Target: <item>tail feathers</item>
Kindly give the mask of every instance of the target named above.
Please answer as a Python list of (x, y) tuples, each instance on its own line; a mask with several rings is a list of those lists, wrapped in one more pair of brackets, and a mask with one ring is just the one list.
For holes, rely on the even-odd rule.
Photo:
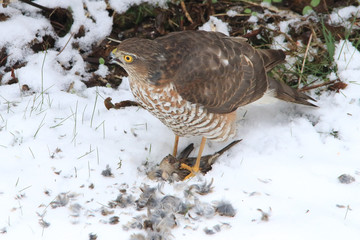
[(317, 101), (303, 93), (298, 91), (299, 90), (294, 89), (287, 85), (281, 82), (275, 80), (271, 78), (269, 78), (269, 90), (274, 91), (274, 97), (275, 97), (284, 101), (291, 102), (304, 105), (315, 107), (317, 107), (317, 106), (309, 102), (309, 100), (316, 102)]
[[(283, 83), (275, 80), (269, 77), (269, 90), (273, 92), (275, 98), (281, 99), (281, 100), (309, 106), (316, 107), (315, 105), (308, 101), (310, 100), (315, 102), (315, 100), (303, 93), (298, 91)], [(263, 60), (265, 68), (267, 72), (277, 65), (285, 61), (285, 54), (282, 50), (266, 49), (258, 49), (257, 51), (261, 56)]]
[(285, 60), (286, 55), (285, 54), (282, 50), (266, 49), (257, 49), (257, 51), (261, 56), (264, 62), (264, 66), (267, 72), (269, 71), (277, 65), (283, 63)]

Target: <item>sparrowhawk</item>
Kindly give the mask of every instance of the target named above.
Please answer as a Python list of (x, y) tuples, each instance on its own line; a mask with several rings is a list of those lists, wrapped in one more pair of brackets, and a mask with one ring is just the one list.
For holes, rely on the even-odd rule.
[(131, 91), (142, 107), (146, 109), (160, 120), (175, 133), (175, 141), (173, 154), (176, 158), (178, 141), (179, 137), (196, 136), (202, 136), (202, 139), (196, 163), (192, 168), (184, 164), (181, 166), (191, 172), (188, 177), (194, 176), (199, 170), (200, 159), (207, 139), (218, 141), (223, 141), (235, 135), (236, 109), (260, 99), (266, 94), (282, 100), (312, 106), (316, 106), (307, 101), (313, 99), (281, 82), (275, 80), (267, 76), (267, 72), (276, 65), (285, 61), (285, 53), (281, 50), (263, 49), (255, 49), (242, 38), (230, 37), (218, 32), (192, 31), (185, 31), (171, 33), (153, 40), (134, 38), (123, 40), (112, 53), (113, 62), (124, 68), (128, 74)]

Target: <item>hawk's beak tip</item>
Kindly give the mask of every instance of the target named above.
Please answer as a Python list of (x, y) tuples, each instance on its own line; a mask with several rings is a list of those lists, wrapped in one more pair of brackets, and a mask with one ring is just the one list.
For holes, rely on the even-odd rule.
[(111, 64), (115, 64), (120, 65), (121, 63), (116, 57), (114, 53), (114, 51), (112, 51), (109, 55), (109, 60), (110, 58), (109, 63)]
[(112, 64), (119, 64), (117, 60), (112, 58), (111, 57), (109, 63)]

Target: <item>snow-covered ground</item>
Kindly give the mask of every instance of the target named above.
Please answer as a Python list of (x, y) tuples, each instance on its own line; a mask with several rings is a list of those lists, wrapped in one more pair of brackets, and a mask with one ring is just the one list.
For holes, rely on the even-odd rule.
[[(147, 207), (137, 210), (135, 200), (143, 197), (141, 189), (154, 187), (158, 201), (168, 194), (177, 197), (189, 205), (194, 204), (201, 210), (210, 208), (209, 214), (202, 214), (194, 208), (184, 215), (174, 213), (176, 225), (161, 228), (169, 230), (160, 233), (167, 238), (186, 239), (358, 239), (360, 235), (360, 53), (349, 41), (339, 41), (336, 46), (335, 59), (338, 71), (337, 76), (349, 86), (339, 93), (323, 92), (320, 96), (312, 95), (317, 101), (318, 108), (303, 107), (281, 102), (239, 110), (238, 133), (236, 139), (244, 139), (219, 158), (209, 173), (181, 183), (164, 183), (148, 180), (146, 169), (159, 163), (172, 149), (174, 134), (145, 110), (134, 107), (109, 111), (104, 107), (103, 100), (111, 95), (114, 102), (133, 98), (125, 82), (117, 89), (101, 87), (88, 89), (80, 80), (85, 65), (78, 51), (70, 47), (71, 41), (61, 53), (54, 49), (34, 54), (29, 48), (29, 42), (37, 35), (53, 34), (49, 23), (34, 7), (26, 7), (26, 14), (21, 14), (19, 2), (4, 8), (0, 8), (0, 12), (10, 16), (8, 20), (0, 23), (0, 49), (5, 46), (7, 50), (9, 67), (20, 59), (28, 63), (14, 72), (20, 83), (9, 85), (3, 84), (11, 79), (10, 73), (4, 74), (0, 88), (0, 239), (89, 239), (89, 234), (97, 235), (98, 239), (129, 239), (134, 234), (147, 234), (145, 230), (139, 228), (134, 217), (141, 223), (149, 215)], [(112, 22), (105, 9), (105, 3), (101, 1), (42, 1), (36, 2), (51, 7), (60, 6), (64, 7), (71, 6), (75, 19), (71, 32), (76, 32), (81, 25), (85, 26), (88, 32), (79, 42), (87, 47), (110, 34)], [(210, 211), (220, 201), (230, 202), (237, 212), (234, 217), (221, 216)], [(186, 194), (190, 185), (208, 183), (213, 179), (212, 192), (205, 195)], [(216, 152), (228, 143), (208, 142), (204, 154)], [(121, 193), (123, 197), (129, 197), (128, 205), (122, 207), (111, 204)], [(200, 138), (181, 138), (180, 149), (194, 142), (197, 149)], [(348, 174), (355, 178), (354, 182), (347, 184), (339, 183), (338, 176)], [(61, 49), (69, 39), (70, 34), (56, 40), (56, 47)], [(87, 4), (87, 10), (97, 22), (92, 21), (84, 15), (83, 2)], [(73, 61), (73, 68), (66, 72), (61, 66)], [(29, 85), (30, 91), (21, 91), (24, 84)], [(101, 174), (107, 168), (111, 169), (111, 175)], [(98, 72), (107, 73), (106, 65)], [(67, 91), (72, 84), (71, 92)]]

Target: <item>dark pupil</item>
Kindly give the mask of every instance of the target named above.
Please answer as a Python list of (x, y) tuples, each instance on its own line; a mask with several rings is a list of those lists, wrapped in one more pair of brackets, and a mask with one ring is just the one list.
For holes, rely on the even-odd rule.
[(126, 56), (126, 60), (129, 61), (130, 59), (130, 57), (128, 56)]

